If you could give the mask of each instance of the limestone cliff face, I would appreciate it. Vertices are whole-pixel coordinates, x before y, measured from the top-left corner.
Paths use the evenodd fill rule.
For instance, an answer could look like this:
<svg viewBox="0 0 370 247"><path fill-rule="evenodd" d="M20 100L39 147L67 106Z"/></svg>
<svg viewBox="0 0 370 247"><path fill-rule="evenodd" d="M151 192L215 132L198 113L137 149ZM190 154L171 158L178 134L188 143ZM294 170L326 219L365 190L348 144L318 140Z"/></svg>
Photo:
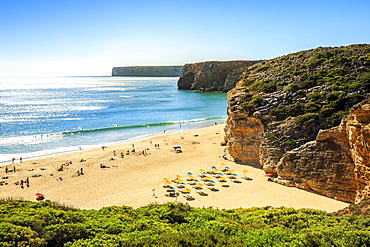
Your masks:
<svg viewBox="0 0 370 247"><path fill-rule="evenodd" d="M223 91L225 92L233 88L238 80L238 78L231 78L225 83L228 75L236 69L254 64L259 61L227 61L223 62L219 61L208 61L210 62L205 62L190 64L185 64L182 72L182 76L179 78L178 85L178 89L188 89L202 91Z"/></svg>
<svg viewBox="0 0 370 247"><path fill-rule="evenodd" d="M348 116L344 118L340 126L317 131L318 127L313 124L300 129L294 123L293 118L287 121L277 122L266 125L266 119L257 113L251 116L244 112L237 109L239 105L233 100L236 91L232 91L229 95L229 101L234 102L229 107L229 116L225 130L225 138L229 153L237 161L253 165L260 164L266 173L274 173L274 181L283 185L292 186L350 203L359 202L370 195L370 99L365 100L354 107ZM290 148L280 143L278 139L288 135L308 136L312 132L318 132L317 136L313 141L305 142L301 145L295 144L296 148ZM286 144L289 146L294 144Z"/></svg>
<svg viewBox="0 0 370 247"><path fill-rule="evenodd" d="M112 70L112 76L133 76L152 77L176 77L181 76L183 66L132 66L130 67L114 67Z"/></svg>
<svg viewBox="0 0 370 247"><path fill-rule="evenodd" d="M370 101L368 100L355 106L352 110L350 115L344 120L343 125L345 128L349 143L350 147L351 156L355 165L355 171L357 183L357 187L356 202L359 202L365 198L370 196Z"/></svg>
<svg viewBox="0 0 370 247"><path fill-rule="evenodd" d="M228 92L228 117L225 129L225 142L228 152L236 161L262 167L265 172L273 174L273 181L286 186L292 186L350 203L358 202L370 196L370 96L369 88L370 80L370 45L355 45L354 46L335 48L320 48L265 61L246 68L240 68L238 84Z"/></svg>

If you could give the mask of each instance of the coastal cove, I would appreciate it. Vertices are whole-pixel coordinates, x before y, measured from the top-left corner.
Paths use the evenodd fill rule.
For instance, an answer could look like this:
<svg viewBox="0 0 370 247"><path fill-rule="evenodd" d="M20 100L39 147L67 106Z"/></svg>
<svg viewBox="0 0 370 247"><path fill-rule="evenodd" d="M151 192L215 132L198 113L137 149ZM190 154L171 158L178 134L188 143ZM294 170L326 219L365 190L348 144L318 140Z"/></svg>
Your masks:
<svg viewBox="0 0 370 247"><path fill-rule="evenodd" d="M201 93L185 90L178 90L176 86L178 77L156 78L131 77L25 77L9 76L1 78L0 107L0 162L10 161L13 157L17 159L75 151L80 149L87 149L103 145L125 142L131 140L161 134L164 130L168 133L175 132L212 125L216 122L223 123L226 118L226 93Z"/></svg>
<svg viewBox="0 0 370 247"><path fill-rule="evenodd" d="M261 168L236 163L231 159L226 160L222 158L224 147L220 145L224 138L223 133L224 125L221 124L179 133L167 134L107 147L80 151L25 160L20 164L18 160L13 164L9 162L5 164L9 171L6 175L8 184L1 186L0 198L9 198L36 201L36 194L41 192L47 200L82 209L99 209L109 206L130 206L136 208L154 204L162 204L168 202L179 202L188 204L193 207L211 207L222 209L257 207L271 206L276 207L311 208L334 212L349 205L346 203L295 188L292 188L269 182ZM212 177L215 182L213 187L204 186L200 195L189 183L187 179L190 173L203 184L201 174L203 170L208 172L216 168L221 169L226 166L234 172L238 178L238 182L226 177L226 182L221 182ZM182 179L190 193L180 193L180 185L175 182L176 178ZM167 180L179 195L178 197L168 196ZM29 186L19 184L19 181L29 178ZM174 147L181 147L181 152L174 152ZM184 195L191 195L194 199L188 200ZM251 180L243 179L243 175L247 175ZM14 166L16 171L12 171Z"/></svg>

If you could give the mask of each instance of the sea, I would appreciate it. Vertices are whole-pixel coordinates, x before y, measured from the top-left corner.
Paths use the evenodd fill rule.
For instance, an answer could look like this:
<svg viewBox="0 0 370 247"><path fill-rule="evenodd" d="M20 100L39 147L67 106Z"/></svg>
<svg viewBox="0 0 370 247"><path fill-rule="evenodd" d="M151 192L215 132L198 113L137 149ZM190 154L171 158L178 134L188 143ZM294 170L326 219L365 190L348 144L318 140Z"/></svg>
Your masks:
<svg viewBox="0 0 370 247"><path fill-rule="evenodd" d="M0 80L0 163L9 161L13 158L28 158L93 148L105 145L110 145L132 141L162 134L166 134L204 127L225 122L227 105L226 98L226 93L216 92L200 92L177 89L178 77L123 77L101 76L36 76L32 77L20 76L2 76Z"/></svg>

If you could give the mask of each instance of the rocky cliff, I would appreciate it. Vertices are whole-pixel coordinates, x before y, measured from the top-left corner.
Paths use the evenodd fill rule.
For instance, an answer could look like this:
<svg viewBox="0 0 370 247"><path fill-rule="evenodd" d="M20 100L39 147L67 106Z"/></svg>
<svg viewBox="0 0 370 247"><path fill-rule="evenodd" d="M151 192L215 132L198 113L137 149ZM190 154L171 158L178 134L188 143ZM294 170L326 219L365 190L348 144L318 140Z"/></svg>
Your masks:
<svg viewBox="0 0 370 247"><path fill-rule="evenodd" d="M242 71L237 71L231 74L230 73L237 69L245 66L249 66L254 64L259 61L209 61L205 62L190 64L185 64L183 69L182 74L178 81L178 89L188 89L202 91L222 91L226 92L233 88ZM226 78L230 75L230 79Z"/></svg>
<svg viewBox="0 0 370 247"><path fill-rule="evenodd" d="M133 76L152 77L177 77L181 76L182 72L183 66L134 66L130 67L114 67L112 70L112 76Z"/></svg>
<svg viewBox="0 0 370 247"><path fill-rule="evenodd" d="M253 165L260 165L267 173L272 173L274 182L289 186L293 186L347 202L359 202L370 194L370 99L370 45L352 45L352 46L333 48L320 48L296 53L259 63L243 69L235 88L228 93L228 117L225 129L225 144L230 155L237 161Z"/></svg>

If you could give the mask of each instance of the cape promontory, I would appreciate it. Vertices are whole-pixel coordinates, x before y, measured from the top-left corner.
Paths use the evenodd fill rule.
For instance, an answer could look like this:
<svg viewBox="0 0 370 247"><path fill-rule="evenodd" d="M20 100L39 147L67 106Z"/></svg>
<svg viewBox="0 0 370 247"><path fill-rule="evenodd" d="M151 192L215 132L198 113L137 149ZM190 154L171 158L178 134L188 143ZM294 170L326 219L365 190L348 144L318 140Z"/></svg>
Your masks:
<svg viewBox="0 0 370 247"><path fill-rule="evenodd" d="M237 70L242 67L249 66L254 64L259 61L243 60L238 61L211 61L188 64L185 64L183 69L182 74L178 81L178 89L187 89L201 91L221 91L226 92L233 88L236 82L235 78L239 78L241 71Z"/></svg>
<svg viewBox="0 0 370 247"><path fill-rule="evenodd" d="M228 92L228 117L225 129L225 144L229 155L239 162L256 166L261 166L274 182L289 186L294 186L309 191L347 202L359 202L370 195L370 45L361 44L341 47L321 47L292 54L261 62L241 69L239 77L235 77L236 87Z"/></svg>
<svg viewBox="0 0 370 247"><path fill-rule="evenodd" d="M112 76L133 76L152 77L177 77L181 76L182 72L183 66L131 66L127 67L114 67L112 70Z"/></svg>

